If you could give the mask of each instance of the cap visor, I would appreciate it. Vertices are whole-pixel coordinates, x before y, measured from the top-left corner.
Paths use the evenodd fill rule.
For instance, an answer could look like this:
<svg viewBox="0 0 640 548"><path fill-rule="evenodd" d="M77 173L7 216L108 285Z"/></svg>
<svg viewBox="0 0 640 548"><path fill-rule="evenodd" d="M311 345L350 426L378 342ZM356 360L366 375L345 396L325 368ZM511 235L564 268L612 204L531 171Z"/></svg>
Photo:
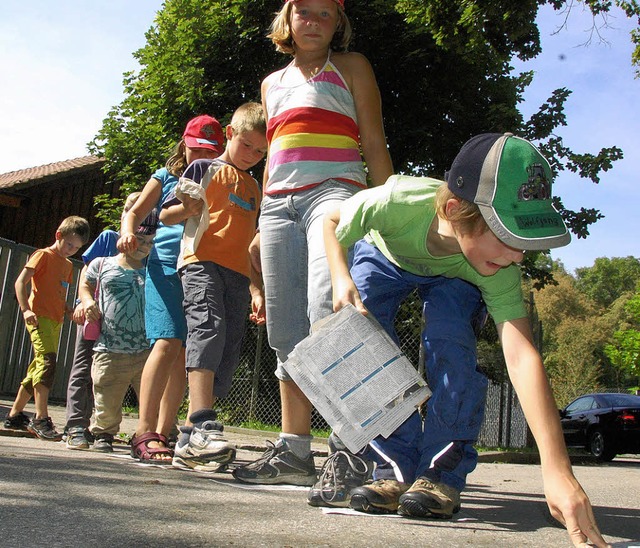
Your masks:
<svg viewBox="0 0 640 548"><path fill-rule="evenodd" d="M224 148L219 144L214 144L203 139L198 139L194 137L188 136L184 137L185 143L189 148L198 149L206 149L214 151L218 153L222 153Z"/></svg>
<svg viewBox="0 0 640 548"><path fill-rule="evenodd" d="M485 205L479 205L480 210L487 224L494 234L505 244L516 249L527 250L545 250L565 246L570 242L571 236L559 213L554 208L550 201L542 203L538 202L527 204L523 204L518 211L501 211ZM532 204L536 207L526 207Z"/></svg>

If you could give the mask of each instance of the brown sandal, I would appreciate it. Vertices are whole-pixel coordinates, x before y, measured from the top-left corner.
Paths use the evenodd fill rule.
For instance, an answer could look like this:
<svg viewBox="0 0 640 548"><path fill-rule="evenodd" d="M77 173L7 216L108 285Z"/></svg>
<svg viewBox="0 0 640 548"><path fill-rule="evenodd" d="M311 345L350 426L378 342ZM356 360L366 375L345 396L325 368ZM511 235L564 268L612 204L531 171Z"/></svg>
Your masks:
<svg viewBox="0 0 640 548"><path fill-rule="evenodd" d="M131 456L143 463L166 464L171 464L171 460L160 459L156 457L166 455L173 458L173 452L168 446L168 440L164 435L154 432L148 432L138 436L134 436L131 441ZM164 443L165 447L156 447L158 448L149 447L150 442Z"/></svg>

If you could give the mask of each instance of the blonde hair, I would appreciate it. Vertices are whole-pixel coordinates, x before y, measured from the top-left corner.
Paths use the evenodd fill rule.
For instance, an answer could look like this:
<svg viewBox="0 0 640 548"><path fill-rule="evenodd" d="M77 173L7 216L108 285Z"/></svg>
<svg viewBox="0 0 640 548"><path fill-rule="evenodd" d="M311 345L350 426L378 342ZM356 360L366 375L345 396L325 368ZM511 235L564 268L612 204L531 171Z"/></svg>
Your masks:
<svg viewBox="0 0 640 548"><path fill-rule="evenodd" d="M84 218L77 216L69 216L62 221L57 230L61 235L63 237L74 235L78 236L81 240L83 244L86 244L90 236L90 227L88 221Z"/></svg>
<svg viewBox="0 0 640 548"><path fill-rule="evenodd" d="M231 120L230 125L236 134L239 134L250 131L257 131L262 133L266 133L266 122L263 108L261 104L256 102L247 102L238 107L234 113Z"/></svg>
<svg viewBox="0 0 640 548"><path fill-rule="evenodd" d="M165 165L170 174L176 177L180 177L184 172L188 165L187 163L186 150L186 144L183 137L174 147L170 156Z"/></svg>
<svg viewBox="0 0 640 548"><path fill-rule="evenodd" d="M275 45L278 52L295 55L295 49L293 39L291 33L291 14L293 2L287 1L276 15L271 25L269 34L266 35ZM344 11L343 7L336 2L336 6L338 11L338 23L330 45L331 50L337 52L346 52L352 36L352 30L351 25Z"/></svg>
<svg viewBox="0 0 640 548"><path fill-rule="evenodd" d="M468 234L480 234L489 229L477 205L459 197L449 190L446 182L440 185L436 191L435 202L435 207L437 215L441 218L447 220L456 226L461 233ZM447 203L450 199L454 199L458 201L460 205L453 214L448 215L446 209Z"/></svg>

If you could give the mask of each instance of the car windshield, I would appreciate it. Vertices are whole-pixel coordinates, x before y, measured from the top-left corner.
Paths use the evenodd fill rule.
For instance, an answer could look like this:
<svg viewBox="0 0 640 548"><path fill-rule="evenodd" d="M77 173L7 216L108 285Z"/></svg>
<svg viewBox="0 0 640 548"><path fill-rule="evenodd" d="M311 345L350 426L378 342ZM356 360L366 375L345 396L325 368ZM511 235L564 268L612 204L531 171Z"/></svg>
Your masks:
<svg viewBox="0 0 640 548"><path fill-rule="evenodd" d="M607 404L613 407L630 406L640 406L640 397L627 394L607 394L604 398Z"/></svg>

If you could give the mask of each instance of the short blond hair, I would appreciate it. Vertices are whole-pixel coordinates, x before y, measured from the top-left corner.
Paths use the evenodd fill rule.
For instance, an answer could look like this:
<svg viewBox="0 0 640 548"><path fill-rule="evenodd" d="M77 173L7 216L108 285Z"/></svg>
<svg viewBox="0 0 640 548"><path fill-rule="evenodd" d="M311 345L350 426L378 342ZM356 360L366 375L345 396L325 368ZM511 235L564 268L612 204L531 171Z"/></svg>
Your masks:
<svg viewBox="0 0 640 548"><path fill-rule="evenodd" d="M465 234L480 234L489 229L477 205L459 197L449 190L446 182L440 185L436 191L435 202L435 207L437 216L454 224L459 231ZM451 215L447 215L446 207L449 199L455 199L460 203L460 207Z"/></svg>
<svg viewBox="0 0 640 548"><path fill-rule="evenodd" d="M276 15L271 25L269 34L266 35L275 45L278 52L294 55L295 51L293 39L291 33L291 14L293 7L293 2L287 1ZM352 27L344 11L343 7L336 2L336 6L338 11L338 23L330 45L331 50L337 52L343 52L347 51L352 35Z"/></svg>
<svg viewBox="0 0 640 548"><path fill-rule="evenodd" d="M77 216L69 216L62 221L57 230L63 238L73 235L79 236L83 244L86 244L90 236L90 226L88 222L85 218Z"/></svg>
<svg viewBox="0 0 640 548"><path fill-rule="evenodd" d="M266 135L266 121L263 108L261 104L256 102L246 102L236 109L231 119L230 125L236 134L252 131L257 131Z"/></svg>

